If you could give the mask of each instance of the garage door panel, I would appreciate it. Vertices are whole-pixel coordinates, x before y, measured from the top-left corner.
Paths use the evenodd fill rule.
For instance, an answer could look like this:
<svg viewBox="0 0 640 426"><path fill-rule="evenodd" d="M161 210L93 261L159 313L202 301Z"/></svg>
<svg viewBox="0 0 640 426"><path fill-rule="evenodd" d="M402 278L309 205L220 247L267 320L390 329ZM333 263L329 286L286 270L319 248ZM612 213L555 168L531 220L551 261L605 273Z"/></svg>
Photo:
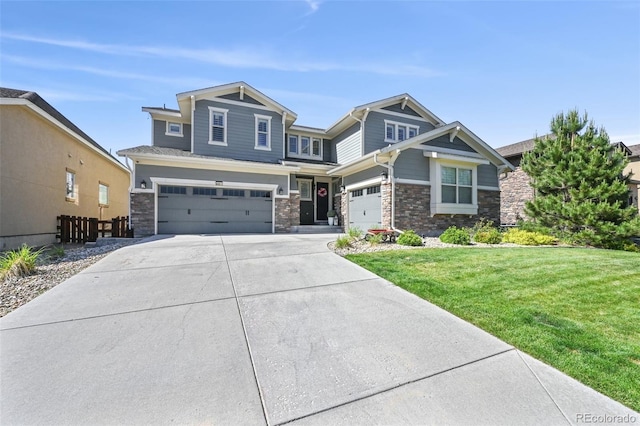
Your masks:
<svg viewBox="0 0 640 426"><path fill-rule="evenodd" d="M378 227L382 225L381 214L382 213L380 187L375 185L374 187L367 188L350 192L349 205L349 227L353 228L356 227L362 230L368 229L372 227Z"/></svg>
<svg viewBox="0 0 640 426"><path fill-rule="evenodd" d="M194 193L189 187L186 194L163 194L158 196L158 233L189 234L246 233L265 233L272 232L272 199L264 197L215 197L200 195L186 195Z"/></svg>

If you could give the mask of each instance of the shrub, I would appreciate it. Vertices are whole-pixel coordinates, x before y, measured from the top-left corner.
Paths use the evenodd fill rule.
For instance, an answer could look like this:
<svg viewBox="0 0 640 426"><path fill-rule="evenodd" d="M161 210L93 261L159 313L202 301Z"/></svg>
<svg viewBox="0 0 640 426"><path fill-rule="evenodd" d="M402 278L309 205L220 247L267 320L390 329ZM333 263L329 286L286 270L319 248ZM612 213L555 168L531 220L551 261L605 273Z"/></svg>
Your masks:
<svg viewBox="0 0 640 426"><path fill-rule="evenodd" d="M455 244L462 245L470 245L470 237L469 232L461 228L457 228L456 226L451 226L440 235L440 240L445 243Z"/></svg>
<svg viewBox="0 0 640 426"><path fill-rule="evenodd" d="M60 259L64 257L65 253L64 247L62 246L53 246L48 250L47 255L50 259Z"/></svg>
<svg viewBox="0 0 640 426"><path fill-rule="evenodd" d="M552 236L542 234L538 232L533 232L524 230L516 229L509 229L503 236L502 240L503 242L519 244L520 245L551 245L556 243L557 239Z"/></svg>
<svg viewBox="0 0 640 426"><path fill-rule="evenodd" d="M400 235L397 239L397 243L401 245L412 246L422 246L423 244L422 238L413 231L411 230L407 230Z"/></svg>
<svg viewBox="0 0 640 426"><path fill-rule="evenodd" d="M360 239L362 235L363 234L361 229L357 227L349 227L347 231L347 235L352 239Z"/></svg>
<svg viewBox="0 0 640 426"><path fill-rule="evenodd" d="M495 244L500 244L502 240L502 235L497 228L491 228L489 229L484 229L479 231L474 234L473 240L478 243Z"/></svg>
<svg viewBox="0 0 640 426"><path fill-rule="evenodd" d="M367 233L366 239L371 245L375 245L379 244L383 241L384 235L380 233L376 234L372 234L374 235L368 234Z"/></svg>
<svg viewBox="0 0 640 426"><path fill-rule="evenodd" d="M499 244L502 240L502 236L498 229L493 226L493 222L487 219L482 218L480 221L476 222L473 228L467 230L471 236L473 240L478 243L495 244Z"/></svg>
<svg viewBox="0 0 640 426"><path fill-rule="evenodd" d="M37 260L42 252L42 249L38 250L34 250L25 244L20 249L7 252L0 257L0 279L15 277L20 277L32 274L35 269Z"/></svg>
<svg viewBox="0 0 640 426"><path fill-rule="evenodd" d="M337 238L335 245L336 248L340 249L347 248L351 246L352 239L349 235L345 235Z"/></svg>

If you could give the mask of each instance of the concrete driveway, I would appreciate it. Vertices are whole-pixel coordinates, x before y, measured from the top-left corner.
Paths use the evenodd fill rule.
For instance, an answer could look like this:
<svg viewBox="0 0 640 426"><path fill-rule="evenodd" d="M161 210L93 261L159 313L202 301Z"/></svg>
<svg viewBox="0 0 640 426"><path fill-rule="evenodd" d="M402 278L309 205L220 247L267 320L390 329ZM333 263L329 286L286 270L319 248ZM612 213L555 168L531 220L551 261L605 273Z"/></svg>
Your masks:
<svg viewBox="0 0 640 426"><path fill-rule="evenodd" d="M552 424L581 424L628 415L640 423L640 415L533 359L492 336L328 251L325 244L336 237L323 235L161 236L144 243L121 249L0 320L0 424L285 424Z"/></svg>

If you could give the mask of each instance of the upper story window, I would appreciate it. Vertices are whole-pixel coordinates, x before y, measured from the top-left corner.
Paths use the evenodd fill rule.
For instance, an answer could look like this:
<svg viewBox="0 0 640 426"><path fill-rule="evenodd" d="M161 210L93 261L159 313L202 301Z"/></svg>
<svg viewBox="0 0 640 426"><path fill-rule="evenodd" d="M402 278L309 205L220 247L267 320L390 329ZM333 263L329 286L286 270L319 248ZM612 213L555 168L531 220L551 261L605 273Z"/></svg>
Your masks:
<svg viewBox="0 0 640 426"><path fill-rule="evenodd" d="M293 135L289 135L288 142L288 155L295 157L307 157L319 159L322 159L322 138L314 138L307 136Z"/></svg>
<svg viewBox="0 0 640 426"><path fill-rule="evenodd" d="M101 183L99 183L99 205L103 206L107 206L109 203L109 186L105 184Z"/></svg>
<svg viewBox="0 0 640 426"><path fill-rule="evenodd" d="M71 170L67 169L66 172L66 198L71 199L75 199L77 195L75 180L75 174L76 173Z"/></svg>
<svg viewBox="0 0 640 426"><path fill-rule="evenodd" d="M398 142L417 136L419 133L419 127L413 125L385 120L385 142Z"/></svg>
<svg viewBox="0 0 640 426"><path fill-rule="evenodd" d="M165 134L169 136L175 136L182 137L183 135L183 124L181 123L175 122L171 122L167 121L166 126L166 132Z"/></svg>
<svg viewBox="0 0 640 426"><path fill-rule="evenodd" d="M297 135L290 135L289 138L289 154L292 154L297 155L299 151L298 148L299 139Z"/></svg>
<svg viewBox="0 0 640 426"><path fill-rule="evenodd" d="M210 130L209 135L209 144L220 145L227 146L227 116L228 110L214 107L209 107L209 126Z"/></svg>
<svg viewBox="0 0 640 426"><path fill-rule="evenodd" d="M463 204L472 204L472 193L473 189L472 180L472 170L470 169L442 166L441 171L442 197L442 203Z"/></svg>
<svg viewBox="0 0 640 426"><path fill-rule="evenodd" d="M270 142L271 140L271 118L273 117L255 114L255 126L256 130L255 141L255 149L271 150Z"/></svg>

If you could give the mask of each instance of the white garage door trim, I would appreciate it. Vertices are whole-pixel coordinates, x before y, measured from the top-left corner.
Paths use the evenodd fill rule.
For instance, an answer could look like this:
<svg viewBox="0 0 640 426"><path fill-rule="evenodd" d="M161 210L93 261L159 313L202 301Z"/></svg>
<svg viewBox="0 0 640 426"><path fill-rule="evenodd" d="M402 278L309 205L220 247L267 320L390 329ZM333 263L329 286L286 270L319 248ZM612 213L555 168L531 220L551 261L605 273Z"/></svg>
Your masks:
<svg viewBox="0 0 640 426"><path fill-rule="evenodd" d="M278 185L274 184L248 183L244 182L222 181L214 181L198 180L154 177L150 177L151 182L153 183L154 197L154 233L158 235L158 198L160 185L169 185L193 187L208 187L226 189L224 188L233 189L264 190L272 192L272 228L271 232L275 234L275 198L286 198L289 196L278 196Z"/></svg>
<svg viewBox="0 0 640 426"><path fill-rule="evenodd" d="M378 184L374 184L363 188L354 188L348 191L348 220L349 227L357 227L366 232L367 229L371 226L377 226L382 224L382 209L381 186L378 182ZM371 201L377 201L379 205L375 207L375 211L379 211L379 216L375 218L375 222L367 223L360 218L360 221L355 222L354 217L353 206L356 201L359 203L371 203ZM352 194L356 191L362 192L359 196L355 197ZM375 192L368 192L375 188Z"/></svg>

